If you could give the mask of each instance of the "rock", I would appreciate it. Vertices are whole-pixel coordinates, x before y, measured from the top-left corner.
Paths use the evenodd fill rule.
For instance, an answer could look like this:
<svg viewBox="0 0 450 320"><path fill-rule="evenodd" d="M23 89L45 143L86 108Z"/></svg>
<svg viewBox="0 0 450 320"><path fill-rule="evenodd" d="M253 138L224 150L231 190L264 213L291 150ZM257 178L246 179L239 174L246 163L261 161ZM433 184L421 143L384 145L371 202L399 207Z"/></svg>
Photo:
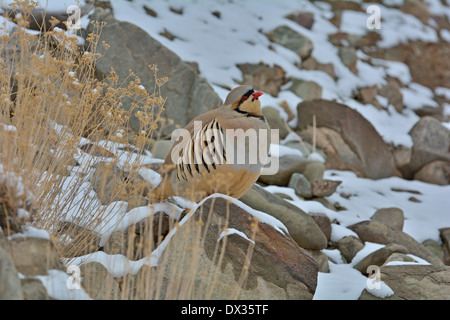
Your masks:
<svg viewBox="0 0 450 320"><path fill-rule="evenodd" d="M149 184L147 181L134 171L130 172L119 168L113 163L102 162L95 165L95 172L92 176L91 180L92 186L100 201L104 205L108 205L113 202L121 200L130 202L129 210L135 206L144 205L148 202L142 196L146 196L149 190Z"/></svg>
<svg viewBox="0 0 450 320"><path fill-rule="evenodd" d="M363 102L365 104L373 103L375 100L377 93L378 89L376 85L374 85L374 86L362 88L359 91L359 97L362 103Z"/></svg>
<svg viewBox="0 0 450 320"><path fill-rule="evenodd" d="M396 146L393 151L393 153L395 164L398 169L403 172L403 168L410 162L411 156L411 149L403 146Z"/></svg>
<svg viewBox="0 0 450 320"><path fill-rule="evenodd" d="M143 5L143 7L146 13L147 14L153 17L157 17L158 16L156 11L155 11L146 5Z"/></svg>
<svg viewBox="0 0 450 320"><path fill-rule="evenodd" d="M280 140L285 138L288 134L288 133L292 131L285 120L281 118L280 114L278 110L272 107L268 106L262 108L262 112L271 129L278 129L279 131L279 136Z"/></svg>
<svg viewBox="0 0 450 320"><path fill-rule="evenodd" d="M356 50L352 47L339 47L338 50L338 54L340 58L344 65L348 67L353 73L358 74L357 65L357 59Z"/></svg>
<svg viewBox="0 0 450 320"><path fill-rule="evenodd" d="M125 256L131 260L133 253L129 254L128 250L134 251L134 248L132 246L132 242L130 241L128 233L123 231L116 230L112 232L108 239L105 242L103 250L105 253L113 255L114 254L120 254Z"/></svg>
<svg viewBox="0 0 450 320"><path fill-rule="evenodd" d="M152 146L150 151L151 151L153 157L155 158L162 159L164 160L169 153L174 143L170 140L157 140Z"/></svg>
<svg viewBox="0 0 450 320"><path fill-rule="evenodd" d="M373 57L388 60L400 61L406 64L409 68L412 79L412 81L428 87L433 90L437 87L450 83L450 71L449 59L445 59L450 55L450 43L443 41L430 42L424 41L408 41L407 43L403 43L387 48L373 47L372 50L366 50L365 53Z"/></svg>
<svg viewBox="0 0 450 320"><path fill-rule="evenodd" d="M376 46L377 42L381 40L381 36L376 32L369 32L364 36L338 31L338 32L328 35L328 39L333 45L337 47L342 46L349 46L354 48L359 49L367 47Z"/></svg>
<svg viewBox="0 0 450 320"><path fill-rule="evenodd" d="M339 30L341 23L341 19L342 11L346 10L350 10L363 12L363 11L360 4L354 2L342 1L330 1L326 2L328 3L332 6L332 10L334 14L334 15L330 20L330 22L336 26Z"/></svg>
<svg viewBox="0 0 450 320"><path fill-rule="evenodd" d="M392 80L390 84L389 82L388 84L383 86L379 91L379 95L384 97L388 99L389 104L393 105L397 112L401 113L403 109L403 95L398 85L393 84Z"/></svg>
<svg viewBox="0 0 450 320"><path fill-rule="evenodd" d="M371 218L371 220L379 222L384 224L390 227L390 228L402 231L403 227L404 219L403 209L402 211L400 208L391 207L393 208L383 208L376 210L376 211Z"/></svg>
<svg viewBox="0 0 450 320"><path fill-rule="evenodd" d="M393 296L388 297L389 300L399 299L412 300L450 300L450 268L441 266L425 265L396 265L394 266L383 266L380 268L381 278L394 292Z"/></svg>
<svg viewBox="0 0 450 320"><path fill-rule="evenodd" d="M5 237L2 229L0 229L0 248L6 248L7 246L7 241Z"/></svg>
<svg viewBox="0 0 450 320"><path fill-rule="evenodd" d="M55 246L50 240L39 238L26 238L18 237L11 239L10 243L11 253L17 271L26 276L47 275L49 270L54 269L65 271L64 265L61 261Z"/></svg>
<svg viewBox="0 0 450 320"><path fill-rule="evenodd" d="M0 300L22 300L23 296L21 288L21 283L15 265L11 256L4 248L0 247Z"/></svg>
<svg viewBox="0 0 450 320"><path fill-rule="evenodd" d="M274 175L261 175L258 180L269 185L287 186L292 174L297 172L302 173L307 163L312 162L304 158L300 158L299 156L291 154L284 154L279 159L279 168L278 172Z"/></svg>
<svg viewBox="0 0 450 320"><path fill-rule="evenodd" d="M373 252L368 255L355 265L354 268L364 274L367 274L367 269L368 271L369 266L373 265L381 267L389 257L394 253L401 253L405 254L409 252L407 248L401 245L395 244L389 244Z"/></svg>
<svg viewBox="0 0 450 320"><path fill-rule="evenodd" d="M221 12L216 10L214 11L212 11L211 14L215 16L219 19L221 19Z"/></svg>
<svg viewBox="0 0 450 320"><path fill-rule="evenodd" d="M450 184L450 161L444 161L436 160L438 161L433 161L425 165L418 171L414 175L414 180L418 180L429 183L440 185L446 185Z"/></svg>
<svg viewBox="0 0 450 320"><path fill-rule="evenodd" d="M336 207L329 201L325 198L314 198L314 201L321 203L323 206L331 210L336 211L337 211L337 207ZM338 204L337 202L336 204Z"/></svg>
<svg viewBox="0 0 450 320"><path fill-rule="evenodd" d="M309 142L313 143L313 137L315 133L317 149L318 148L325 153L326 160L325 165L325 169L335 169L339 170L352 171L361 176L365 176L365 174L355 166L362 167L361 160L357 155L344 140L340 134L335 130L323 127L316 128L315 132L312 126L310 126L300 132L301 136L306 141L302 142L311 145Z"/></svg>
<svg viewBox="0 0 450 320"><path fill-rule="evenodd" d="M312 27L314 23L314 14L309 12L297 12L288 15L285 17L308 29L311 30Z"/></svg>
<svg viewBox="0 0 450 320"><path fill-rule="evenodd" d="M98 262L88 262L80 266L81 276L81 284L84 289L89 296L95 300L116 300L120 299L121 295L121 291L117 282L104 266Z"/></svg>
<svg viewBox="0 0 450 320"><path fill-rule="evenodd" d="M445 127L436 119L427 116L420 119L414 126L409 133L413 141L412 153L410 162L407 166L407 172L410 176L426 164L437 160L450 161L450 130Z"/></svg>
<svg viewBox="0 0 450 320"><path fill-rule="evenodd" d="M270 40L283 46L297 53L302 60L309 57L313 49L313 44L311 40L307 37L293 30L287 26L280 26L268 33L267 36Z"/></svg>
<svg viewBox="0 0 450 320"><path fill-rule="evenodd" d="M312 299L317 284L318 266L316 260L294 242L290 236L266 223L255 221L254 217L239 206L222 198L214 198L206 200L189 219L175 233L161 257L165 264L164 276L165 280L161 288L161 298L184 299L229 299L233 298L244 299ZM183 290L178 289L169 281L173 270L185 270L177 275L178 286L190 288L188 296L182 296ZM208 223L205 231L198 220ZM205 241L196 241L202 233ZM217 268L218 255L223 257ZM228 230L228 234L223 234L223 230Z"/></svg>
<svg viewBox="0 0 450 320"><path fill-rule="evenodd" d="M312 57L310 57L305 60L302 61L301 66L300 64L301 69L308 70L315 70L322 71L326 73L332 77L334 79L336 79L336 75L334 71L334 66L332 63L328 63L324 64L318 62Z"/></svg>
<svg viewBox="0 0 450 320"><path fill-rule="evenodd" d="M173 228L175 224L175 220L167 215L165 212L157 212L152 215L144 219L137 222L136 224L129 227L128 233L134 233L136 237L135 242L136 251L134 260L143 258L147 252L153 251L164 239Z"/></svg>
<svg viewBox="0 0 450 320"><path fill-rule="evenodd" d="M314 162L307 163L303 172L303 174L309 181L322 180L323 178L324 173L325 169L325 165L321 162L317 161L312 161Z"/></svg>
<svg viewBox="0 0 450 320"><path fill-rule="evenodd" d="M79 149L83 151L84 152L96 157L109 158L116 158L115 154L99 146L92 143L87 143L80 146Z"/></svg>
<svg viewBox="0 0 450 320"><path fill-rule="evenodd" d="M294 113L286 100L281 100L283 101L279 102L279 106L284 110L287 115L287 121L289 122L295 118L297 116Z"/></svg>
<svg viewBox="0 0 450 320"><path fill-rule="evenodd" d="M135 195L130 195L122 199L126 201L128 205L127 206L126 212L127 212L135 208L140 207L147 206L149 203L148 198L147 198L140 194L133 194Z"/></svg>
<svg viewBox="0 0 450 320"><path fill-rule="evenodd" d="M359 238L363 241L366 241L383 244L398 244L407 248L410 253L422 258L434 265L443 265L442 261L433 254L427 249L407 234L401 231L393 229L381 223L374 221L364 221L347 227L351 230L357 233Z"/></svg>
<svg viewBox="0 0 450 320"><path fill-rule="evenodd" d="M124 189L123 187L125 184L125 178L122 170L116 166L112 164L108 163L99 163L93 176L91 181L93 189L96 193L102 205L107 205L114 201L119 200L119 196L120 192Z"/></svg>
<svg viewBox="0 0 450 320"><path fill-rule="evenodd" d="M306 249L320 250L327 247L327 239L319 227L314 221L312 217L297 207L273 194L256 185L255 185L243 196L239 200L251 207L255 209L266 213L273 216L282 222L288 229L290 235L299 246Z"/></svg>
<svg viewBox="0 0 450 320"><path fill-rule="evenodd" d="M441 240L442 238L443 244L444 258L444 262L446 265L450 265L450 227L446 227L448 228L443 228L439 229Z"/></svg>
<svg viewBox="0 0 450 320"><path fill-rule="evenodd" d="M247 63L243 64L238 64L237 67L242 71L243 77L241 84L246 84L250 85L257 90L265 92L275 97L277 97L281 89L281 86L286 83L285 72L281 67L277 65L271 66L261 63L257 64L252 64Z"/></svg>
<svg viewBox="0 0 450 320"><path fill-rule="evenodd" d="M442 245L438 242L434 240L430 239L428 239L424 241L423 240L422 245L434 254L440 259L443 261L444 261L444 251Z"/></svg>
<svg viewBox="0 0 450 320"><path fill-rule="evenodd" d="M100 74L107 75L112 65L120 79L124 80L129 74L130 69L140 78L141 84L146 88L155 88L155 79L153 74L146 66L156 64L159 70L158 75L171 79L161 87L161 96L168 98L164 106L164 111L160 116L166 120L162 132L162 136L168 136L178 126L183 127L196 116L217 107L221 104L221 100L208 83L202 78L198 76L194 70L177 55L152 38L149 34L134 24L116 20L110 12L97 8L91 16L91 20L107 22L100 35L99 43L104 41L110 45L108 51L96 64L96 69ZM139 122L134 115L130 120L130 125L133 130L139 130ZM128 110L129 106L125 100L123 108ZM174 121L170 124L169 119Z"/></svg>
<svg viewBox="0 0 450 320"><path fill-rule="evenodd" d="M303 175L299 173L293 173L291 176L288 186L294 190L296 194L304 198L310 198L312 197L311 186L309 182L304 175Z"/></svg>
<svg viewBox="0 0 450 320"><path fill-rule="evenodd" d="M100 241L101 237L96 231L90 230L85 227L81 227L72 222L64 221L57 224L58 230L58 244L65 256L70 258L84 255L98 251L100 247Z"/></svg>
<svg viewBox="0 0 450 320"><path fill-rule="evenodd" d="M304 100L309 100L318 99L322 98L322 87L316 83L312 81L305 81L296 79L292 79L292 84L289 88L290 92L291 91Z"/></svg>
<svg viewBox="0 0 450 320"><path fill-rule="evenodd" d="M316 123L319 130L321 127L333 130L323 130L317 133L317 145L321 144L325 144L325 152L327 156L327 161L326 165L327 169L350 169L363 176L373 179L378 179L398 175L392 154L384 141L372 125L360 114L356 111L344 105L335 102L324 100L303 101L297 106L298 114L302 115L298 120L297 130L303 130L312 126L313 115L316 115Z"/></svg>
<svg viewBox="0 0 450 320"><path fill-rule="evenodd" d="M318 213L311 213L310 215L311 217L323 232L327 239L327 241L330 241L331 237L331 232L332 230L330 218L324 214Z"/></svg>
<svg viewBox="0 0 450 320"><path fill-rule="evenodd" d="M422 23L426 25L428 24L431 17L431 15L429 11L428 6L426 3L413 1L405 1L405 2L399 9L404 12L414 16L419 19Z"/></svg>
<svg viewBox="0 0 450 320"><path fill-rule="evenodd" d="M164 212L157 212L131 225L125 230L115 230L105 242L103 249L104 252L108 254L119 254L123 255L129 259L135 261L143 258L151 252L163 241L166 236L175 226L175 219L172 218Z"/></svg>
<svg viewBox="0 0 450 320"><path fill-rule="evenodd" d="M145 264L142 265L135 276L128 275L120 280L122 295L126 297L130 300L154 300L162 296L156 296L160 287L161 282L163 285L174 284L177 280L173 281L165 279L162 279L163 273L167 270L162 270L168 266L161 267L163 263L159 263L159 268ZM171 297L166 295L165 298L170 299ZM179 277L174 278L172 279L179 279ZM190 274L190 271L185 270ZM176 285L180 285L178 282Z"/></svg>
<svg viewBox="0 0 450 320"><path fill-rule="evenodd" d="M121 290L124 296L129 297L130 300L151 300L156 298L153 296L155 289L152 285L153 281L155 281L155 276L157 276L156 267L150 267L149 265L143 264L141 268L138 271L135 276L128 276L122 280L121 286Z"/></svg>
<svg viewBox="0 0 450 320"><path fill-rule="evenodd" d="M185 63L193 69L198 76L200 73L199 64L197 62L193 61L185 61Z"/></svg>
<svg viewBox="0 0 450 320"><path fill-rule="evenodd" d="M158 34L165 37L171 41L172 41L176 39L180 39L178 37L173 34L165 28L164 29L164 30Z"/></svg>
<svg viewBox="0 0 450 320"><path fill-rule="evenodd" d="M359 238L352 236L345 236L337 242L336 243L337 248L341 252L341 256L344 258L347 263L350 263L354 257L360 250L364 248L364 244L363 243Z"/></svg>
<svg viewBox="0 0 450 320"><path fill-rule="evenodd" d="M29 279L22 279L21 282L21 286L24 300L49 300L51 299L48 294L46 289L40 280L31 278Z"/></svg>
<svg viewBox="0 0 450 320"><path fill-rule="evenodd" d="M337 188L342 182L343 181L329 180L315 180L310 182L312 195L315 197L326 197L331 195L335 192Z"/></svg>
<svg viewBox="0 0 450 320"><path fill-rule="evenodd" d="M300 137L300 140L298 141L293 140L287 141L283 144L285 146L294 149L298 150L302 153L303 157L307 158L309 154L311 154L313 149L312 145L306 141L302 141ZM315 151L319 153L326 159L326 157L319 149ZM303 167L304 171L306 167L306 164L304 169Z"/></svg>
<svg viewBox="0 0 450 320"><path fill-rule="evenodd" d="M445 265L450 266L450 249L447 248L449 247L444 247L443 252L444 250L444 256L443 261Z"/></svg>
<svg viewBox="0 0 450 320"><path fill-rule="evenodd" d="M319 272L328 273L330 272L328 261L328 257L326 254L319 250L306 250L317 262L319 266Z"/></svg>
<svg viewBox="0 0 450 320"><path fill-rule="evenodd" d="M417 262L416 260L404 253L400 253L398 252L390 255L383 264L382 267L390 263L388 262Z"/></svg>

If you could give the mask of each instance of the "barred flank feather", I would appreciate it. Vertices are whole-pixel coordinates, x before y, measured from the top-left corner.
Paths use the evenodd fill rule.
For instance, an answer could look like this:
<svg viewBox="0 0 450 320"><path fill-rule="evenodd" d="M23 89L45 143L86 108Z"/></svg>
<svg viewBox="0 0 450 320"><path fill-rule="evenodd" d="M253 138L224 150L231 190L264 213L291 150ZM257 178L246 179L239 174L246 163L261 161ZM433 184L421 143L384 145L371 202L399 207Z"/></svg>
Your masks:
<svg viewBox="0 0 450 320"><path fill-rule="evenodd" d="M225 144L225 136L224 129L216 119L213 119L209 125L203 127L200 131L196 132L181 151L181 156L177 159L176 168L177 171L176 176L179 181L183 179L187 181L205 170L210 174L212 170L216 170L218 165L226 163Z"/></svg>

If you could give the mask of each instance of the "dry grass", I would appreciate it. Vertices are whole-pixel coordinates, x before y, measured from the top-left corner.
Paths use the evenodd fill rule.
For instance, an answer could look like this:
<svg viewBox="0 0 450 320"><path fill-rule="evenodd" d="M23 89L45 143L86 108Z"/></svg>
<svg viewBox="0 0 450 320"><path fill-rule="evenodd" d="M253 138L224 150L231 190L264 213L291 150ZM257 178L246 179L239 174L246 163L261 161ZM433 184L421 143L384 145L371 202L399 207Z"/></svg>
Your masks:
<svg viewBox="0 0 450 320"><path fill-rule="evenodd" d="M159 77L157 66L148 66L155 78L155 87L148 91L140 85L140 80L132 73L125 79L120 79L113 70L101 81L95 77L95 64L107 52L108 44L99 42L102 24L94 23L95 31L87 37L84 47L79 46L77 37L57 28L36 34L26 31L29 14L36 4L31 1L16 1L15 9L23 13L14 17L15 27L7 33L5 24L0 33L0 175L0 222L6 236L17 232L26 221L36 227L47 230L56 242L61 257L73 258L99 249L97 234L103 233L102 227L112 218L110 214L122 203L142 193L145 187L137 175L146 147L153 132L157 129L165 101L159 89L168 79ZM181 228L186 236L179 248L170 248L177 251L177 260L186 261L187 265L171 263L170 255L164 254L156 267L144 266L137 275L125 273L123 279L104 280L103 288L112 292L116 280L121 283L121 293L118 297L112 293L107 298L134 299L170 299L211 298L219 277L220 268L224 257L225 237L222 246L216 245L211 269L204 271L210 279L210 287L198 289L195 284L209 221L202 221L193 217ZM127 232L120 245L126 249L123 253L131 262L147 256L162 242L163 215L151 215L140 231L141 236L137 239L134 232ZM112 182L116 186L108 196L109 205L100 205L97 195L105 191L115 173L110 171L119 166L126 176ZM95 157L81 152L80 146L90 144L108 149L111 145L120 146L112 159L99 147ZM134 134L128 124L131 115L137 108L141 131ZM245 281L252 251L250 245L247 259L238 283ZM131 100L131 109L126 111L121 107L124 99ZM179 225L175 219L168 219L169 230ZM92 181L99 181L99 189L94 193ZM238 287L229 298L239 297ZM109 170L99 170L99 166L106 166ZM53 20L54 26L60 22ZM19 181L23 188L19 190Z"/></svg>

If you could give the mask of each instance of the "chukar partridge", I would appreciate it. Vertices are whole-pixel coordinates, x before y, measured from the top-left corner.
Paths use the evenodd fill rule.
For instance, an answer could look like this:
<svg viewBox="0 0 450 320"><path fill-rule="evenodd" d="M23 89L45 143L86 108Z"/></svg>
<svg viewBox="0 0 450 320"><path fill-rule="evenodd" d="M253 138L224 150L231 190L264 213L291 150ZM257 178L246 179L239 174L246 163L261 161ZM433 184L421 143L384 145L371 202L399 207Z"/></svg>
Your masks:
<svg viewBox="0 0 450 320"><path fill-rule="evenodd" d="M209 195L215 193L220 193L239 198L255 183L259 176L269 149L270 141L270 128L261 111L261 104L258 98L262 95L262 92L255 92L251 86L243 85L231 90L222 106L199 116L194 119L182 130L185 134L180 135L172 147L164 162L162 173L162 180L157 188L149 192L149 200L159 201L175 195L180 196L197 202ZM260 156L255 162L255 156Z"/></svg>

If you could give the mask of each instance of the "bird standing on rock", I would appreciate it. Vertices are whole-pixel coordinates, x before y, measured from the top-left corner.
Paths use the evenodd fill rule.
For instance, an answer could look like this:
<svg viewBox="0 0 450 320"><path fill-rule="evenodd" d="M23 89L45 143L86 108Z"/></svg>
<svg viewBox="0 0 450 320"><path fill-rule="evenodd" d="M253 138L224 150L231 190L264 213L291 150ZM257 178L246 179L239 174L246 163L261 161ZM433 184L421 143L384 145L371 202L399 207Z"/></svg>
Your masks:
<svg viewBox="0 0 450 320"><path fill-rule="evenodd" d="M181 196L187 199L197 202L214 193L226 194L235 198L241 197L256 181L260 175L262 167L266 164L270 143L270 128L262 113L259 97L264 93L255 91L251 86L243 85L233 89L228 95L222 106L201 115L192 120L182 131L182 133L175 142L165 160L162 171L160 184L148 194L149 200L160 201L172 196Z"/></svg>

